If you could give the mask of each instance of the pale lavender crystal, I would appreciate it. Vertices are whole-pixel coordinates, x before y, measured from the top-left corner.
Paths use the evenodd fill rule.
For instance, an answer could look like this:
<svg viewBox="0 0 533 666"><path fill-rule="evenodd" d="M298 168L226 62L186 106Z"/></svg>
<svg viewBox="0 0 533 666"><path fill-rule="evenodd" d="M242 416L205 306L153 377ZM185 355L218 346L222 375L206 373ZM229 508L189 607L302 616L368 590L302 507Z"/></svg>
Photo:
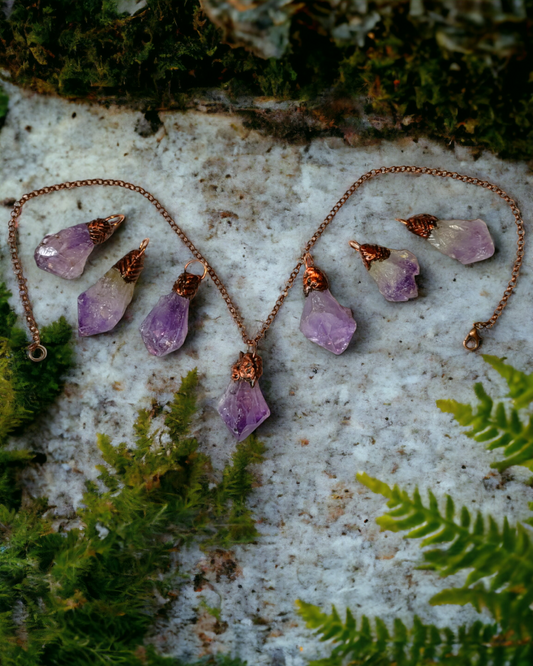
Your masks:
<svg viewBox="0 0 533 666"><path fill-rule="evenodd" d="M313 289L306 298L300 324L300 330L309 340L338 355L346 349L356 329L356 323L349 308L341 306L329 290L319 291Z"/></svg>
<svg viewBox="0 0 533 666"><path fill-rule="evenodd" d="M80 336L89 336L109 331L119 322L132 299L135 286L135 282L126 282L117 269L113 267L94 285L78 297L78 331Z"/></svg>
<svg viewBox="0 0 533 666"><path fill-rule="evenodd" d="M473 220L439 220L435 229L431 231L428 240L436 249L464 264L469 264L489 258L494 254L494 245L486 223L480 219Z"/></svg>
<svg viewBox="0 0 533 666"><path fill-rule="evenodd" d="M381 293L387 300L395 302L404 301L418 297L418 291L415 276L419 274L419 265L415 255L406 250L390 250L390 256L384 260L375 260L370 263L369 273L376 282Z"/></svg>
<svg viewBox="0 0 533 666"><path fill-rule="evenodd" d="M83 272L86 261L95 246L90 237L88 225L84 223L61 230L57 233L46 235L34 252L34 256L37 266L44 270L66 279L78 278Z"/></svg>
<svg viewBox="0 0 533 666"><path fill-rule="evenodd" d="M163 356L180 348L184 343L188 330L188 314L190 300L173 291L167 295L161 297L156 305L141 324L140 330L142 338L146 347L151 354L157 356Z"/></svg>
<svg viewBox="0 0 533 666"><path fill-rule="evenodd" d="M261 392L258 381L253 387L246 381L231 381L218 404L218 412L230 431L240 442L250 435L258 426L270 416L270 410Z"/></svg>

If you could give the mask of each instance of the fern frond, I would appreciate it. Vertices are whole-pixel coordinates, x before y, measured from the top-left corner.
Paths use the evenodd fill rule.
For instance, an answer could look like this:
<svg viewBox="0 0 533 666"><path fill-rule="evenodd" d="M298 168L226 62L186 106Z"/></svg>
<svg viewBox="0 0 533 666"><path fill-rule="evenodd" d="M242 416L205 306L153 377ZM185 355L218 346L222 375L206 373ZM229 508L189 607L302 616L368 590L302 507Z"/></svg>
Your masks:
<svg viewBox="0 0 533 666"><path fill-rule="evenodd" d="M516 408L519 409L526 407L533 401L533 373L529 375L523 372L518 370L512 366L503 362L503 360L495 356L487 355L483 355L483 359L495 369L507 382L509 389L509 396L513 401Z"/></svg>
<svg viewBox="0 0 533 666"><path fill-rule="evenodd" d="M484 624L477 622L469 627L461 627L455 631L424 624L415 616L412 627L407 627L401 620L396 619L392 628L388 628L380 618L372 621L363 616L358 623L348 608L344 622L333 606L331 614L322 613L317 606L297 601L298 611L310 629L324 641L331 641L335 645L329 657L310 662L309 666L342 666L346 664L354 665L391 666L428 666L436 664L444 664L450 666L502 666L507 663L516 666L530 666L533 659L533 648L530 641L519 640L512 633L502 634L496 624Z"/></svg>
<svg viewBox="0 0 533 666"><path fill-rule="evenodd" d="M376 520L383 530L406 533L405 538L423 539L421 546L429 548L424 552L424 568L438 571L443 578L463 571L468 573L464 586L458 590L448 590L433 598L431 603L471 603L478 609L487 608L505 629L515 630L522 636L530 635L533 627L533 612L530 607L533 602L533 545L530 532L520 525L512 528L505 518L502 528L491 518L484 519L479 512L473 519L466 506L457 511L449 495L442 511L435 497L429 490L427 503L423 502L417 489L410 498L408 493L395 486L391 487L363 473L357 475L357 479L365 486L387 498L388 512Z"/></svg>
<svg viewBox="0 0 533 666"><path fill-rule="evenodd" d="M460 425L469 427L465 434L476 441L485 443L488 450L503 448L505 459L493 462L490 466L501 472L514 465L519 465L533 471L533 415L521 418L518 407L512 407L508 408L501 402L495 404L485 391L481 384L476 384L474 388L479 401L476 409L469 405L461 404L454 400L438 400L437 405L443 412L452 414ZM530 376L519 373L523 378L510 377L509 382L514 396L515 404L522 406L522 398L528 394L526 388L526 393L521 393L517 386L523 387L525 382L529 382ZM511 367L499 362L505 368ZM509 376L513 375L509 369Z"/></svg>

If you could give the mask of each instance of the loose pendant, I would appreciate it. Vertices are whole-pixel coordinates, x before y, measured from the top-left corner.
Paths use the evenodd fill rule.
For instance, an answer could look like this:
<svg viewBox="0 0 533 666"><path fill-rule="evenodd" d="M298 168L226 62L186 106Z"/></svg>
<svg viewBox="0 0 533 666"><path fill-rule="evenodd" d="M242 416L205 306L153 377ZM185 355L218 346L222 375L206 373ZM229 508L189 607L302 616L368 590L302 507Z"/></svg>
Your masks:
<svg viewBox="0 0 533 666"><path fill-rule="evenodd" d="M36 249L34 255L37 266L41 269L66 279L73 279L82 275L87 260L96 245L102 244L111 237L114 232L125 219L125 215L114 215L104 219L100 219L66 228L54 234L46 235Z"/></svg>
<svg viewBox="0 0 533 666"><path fill-rule="evenodd" d="M388 301L400 302L409 300L418 297L418 290L415 277L420 271L418 261L414 254L407 250L395 250L376 245L367 244L361 245L355 241L349 241L350 246L359 253L370 275L376 282L380 292Z"/></svg>
<svg viewBox="0 0 533 666"><path fill-rule="evenodd" d="M303 278L303 286L306 299L300 322L300 329L306 338L337 355L341 354L348 346L356 329L356 324L350 308L341 306L329 290L328 280L324 272L314 266L310 253L305 256L306 269Z"/></svg>
<svg viewBox="0 0 533 666"><path fill-rule="evenodd" d="M232 379L225 392L218 403L218 411L222 419L230 431L239 442L245 439L262 423L270 416L270 410L261 392L258 381L262 374L262 358L255 351L246 353L241 352L239 360L235 363L232 369Z"/></svg>
<svg viewBox="0 0 533 666"><path fill-rule="evenodd" d="M145 251L149 241L145 238L138 249L131 251L118 262L94 285L78 297L78 332L81 337L89 336L109 331L120 321L133 297L135 284L143 268Z"/></svg>
<svg viewBox="0 0 533 666"><path fill-rule="evenodd" d="M161 297L156 305L141 324L140 331L144 343L150 354L160 357L177 350L184 344L188 331L188 322L189 304L196 294L200 284L207 274L207 267L201 262L204 267L204 275L198 275L187 272L187 268L190 264L199 260L194 259L186 264L183 272L173 286L171 293Z"/></svg>
<svg viewBox="0 0 533 666"><path fill-rule="evenodd" d="M482 219L468 220L440 220L434 216L426 214L420 214L411 217L406 220L398 219L413 233L425 239L438 250L444 254L453 258L465 265L484 260L493 256L495 250L493 241L486 223Z"/></svg>

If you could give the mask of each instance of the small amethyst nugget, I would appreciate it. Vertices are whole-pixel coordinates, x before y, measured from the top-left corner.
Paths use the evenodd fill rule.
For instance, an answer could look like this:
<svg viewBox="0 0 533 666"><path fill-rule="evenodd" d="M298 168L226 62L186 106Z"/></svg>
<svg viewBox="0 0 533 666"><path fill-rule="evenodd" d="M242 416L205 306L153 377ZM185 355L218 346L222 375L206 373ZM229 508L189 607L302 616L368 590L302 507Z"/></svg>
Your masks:
<svg viewBox="0 0 533 666"><path fill-rule="evenodd" d="M37 266L41 269L66 279L74 279L82 275L87 259L96 246L103 243L111 237L114 232L125 219L125 215L114 215L104 219L97 219L90 222L77 225L63 229L53 234L46 235L35 250L34 256Z"/></svg>
<svg viewBox="0 0 533 666"><path fill-rule="evenodd" d="M262 394L258 381L263 371L262 358L254 351L245 353L241 352L239 359L233 366L230 383L218 403L218 412L228 429L238 442L243 441L270 416L270 410Z"/></svg>
<svg viewBox="0 0 533 666"><path fill-rule="evenodd" d="M306 269L303 278L304 293L306 298L300 322L300 330L309 340L337 355L341 354L348 346L356 329L356 324L350 308L341 306L331 293L325 273L313 265L311 255L307 254L305 258Z"/></svg>
<svg viewBox="0 0 533 666"><path fill-rule="evenodd" d="M482 219L466 220L441 220L429 214L420 214L411 217L406 220L398 219L414 234L426 239L431 245L444 254L466 265L487 259L493 256L495 249L493 241L486 223Z"/></svg>
<svg viewBox="0 0 533 666"><path fill-rule="evenodd" d="M186 264L184 271L175 282L170 293L161 297L158 302L141 324L140 331L144 343L150 354L160 357L177 350L184 344L188 331L188 317L190 301L196 294L200 284L207 272L205 265L201 262L204 267L203 275L188 273L186 269L192 263L200 260L192 260Z"/></svg>
<svg viewBox="0 0 533 666"><path fill-rule="evenodd" d="M407 250L392 250L381 246L368 244L361 245L355 241L349 241L350 246L359 253L370 275L376 282L380 292L388 301L397 302L405 301L416 298L419 294L415 278L420 272L418 261L414 254Z"/></svg>

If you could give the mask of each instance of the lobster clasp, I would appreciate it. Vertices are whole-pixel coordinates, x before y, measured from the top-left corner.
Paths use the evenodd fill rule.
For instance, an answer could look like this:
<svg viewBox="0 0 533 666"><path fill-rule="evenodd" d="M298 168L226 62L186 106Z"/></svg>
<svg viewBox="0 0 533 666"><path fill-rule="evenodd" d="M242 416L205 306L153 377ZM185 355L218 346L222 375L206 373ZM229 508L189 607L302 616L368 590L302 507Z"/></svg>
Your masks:
<svg viewBox="0 0 533 666"><path fill-rule="evenodd" d="M464 340L463 343L464 348L469 351L476 351L480 347L482 340L480 336L476 327L474 327L469 333Z"/></svg>

